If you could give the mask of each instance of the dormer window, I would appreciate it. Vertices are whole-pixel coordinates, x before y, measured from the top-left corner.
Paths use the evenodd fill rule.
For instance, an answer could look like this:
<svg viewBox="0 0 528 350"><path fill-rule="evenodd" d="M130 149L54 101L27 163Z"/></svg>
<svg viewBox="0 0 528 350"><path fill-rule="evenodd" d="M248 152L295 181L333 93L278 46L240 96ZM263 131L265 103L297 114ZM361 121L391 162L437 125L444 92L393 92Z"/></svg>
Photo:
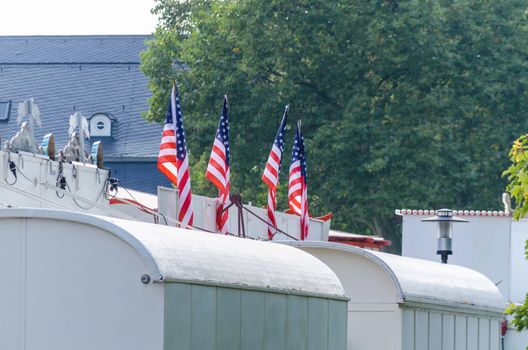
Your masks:
<svg viewBox="0 0 528 350"><path fill-rule="evenodd" d="M10 113L11 107L11 101L0 101L0 121L5 121L9 120Z"/></svg>
<svg viewBox="0 0 528 350"><path fill-rule="evenodd" d="M98 137L108 137L112 136L111 133L111 119L108 114L102 113L98 113L93 115L90 119L90 132L91 136Z"/></svg>

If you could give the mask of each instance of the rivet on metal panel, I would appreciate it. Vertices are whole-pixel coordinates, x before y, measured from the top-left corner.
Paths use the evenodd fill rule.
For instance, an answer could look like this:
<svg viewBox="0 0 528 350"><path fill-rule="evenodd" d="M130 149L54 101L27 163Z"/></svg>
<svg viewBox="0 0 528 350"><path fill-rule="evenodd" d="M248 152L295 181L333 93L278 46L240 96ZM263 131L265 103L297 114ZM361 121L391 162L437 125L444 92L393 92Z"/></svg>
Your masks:
<svg viewBox="0 0 528 350"><path fill-rule="evenodd" d="M141 281L143 284L147 284L149 283L151 279L149 275L147 274L143 274L141 277Z"/></svg>

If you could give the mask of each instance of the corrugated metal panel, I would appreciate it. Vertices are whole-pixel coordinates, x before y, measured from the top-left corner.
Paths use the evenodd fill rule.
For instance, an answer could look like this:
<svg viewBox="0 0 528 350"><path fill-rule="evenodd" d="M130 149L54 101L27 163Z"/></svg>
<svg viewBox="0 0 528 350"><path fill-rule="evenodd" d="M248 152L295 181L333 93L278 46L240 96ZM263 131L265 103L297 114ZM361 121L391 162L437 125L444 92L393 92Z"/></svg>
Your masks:
<svg viewBox="0 0 528 350"><path fill-rule="evenodd" d="M490 350L490 320L488 319L479 318L478 322L479 332L478 342L479 346L479 350Z"/></svg>
<svg viewBox="0 0 528 350"><path fill-rule="evenodd" d="M174 283L172 284L167 284L165 288L165 324L167 325L164 334L165 350L191 350L191 285ZM182 301L190 301L188 302L180 302Z"/></svg>
<svg viewBox="0 0 528 350"><path fill-rule="evenodd" d="M285 348L286 340L286 296L278 294L265 294L264 299L265 306L264 315L264 325L263 350L282 350Z"/></svg>
<svg viewBox="0 0 528 350"><path fill-rule="evenodd" d="M433 312L429 312L429 350L442 350L442 331L443 333L442 324L442 314L437 313Z"/></svg>
<svg viewBox="0 0 528 350"><path fill-rule="evenodd" d="M181 283L168 283L165 290L165 350L278 350L285 349L306 350L310 349L325 350L346 350L346 302L309 297L233 289L229 288L188 285ZM329 317L333 320L329 324ZM312 334L308 331L310 327Z"/></svg>
<svg viewBox="0 0 528 350"><path fill-rule="evenodd" d="M217 325L216 310L216 294L217 288L214 287L200 286L193 285L191 289L192 292L191 297L191 350L208 350L215 349ZM189 302L183 300L179 302Z"/></svg>
<svg viewBox="0 0 528 350"><path fill-rule="evenodd" d="M255 349L260 350L262 347L264 336L264 322L265 308L264 299L265 293L250 291L242 291L242 313L241 318L242 322L241 327L241 349Z"/></svg>
<svg viewBox="0 0 528 350"><path fill-rule="evenodd" d="M331 350L346 350L347 347L346 338L342 338L342 334L346 334L347 330L347 303L343 301L330 300L328 301L329 311L329 333L328 338L329 342L328 349Z"/></svg>
<svg viewBox="0 0 528 350"><path fill-rule="evenodd" d="M493 350L498 350L500 347L500 341L501 343L500 336L500 321L498 320L491 320L490 327L490 349Z"/></svg>
<svg viewBox="0 0 528 350"><path fill-rule="evenodd" d="M308 335L309 343L308 350L324 350L328 349L328 300L311 298L309 300L309 312Z"/></svg>
<svg viewBox="0 0 528 350"><path fill-rule="evenodd" d="M479 348L478 339L479 341L479 333L478 318L474 317L468 317L467 320L467 350L478 350Z"/></svg>
<svg viewBox="0 0 528 350"><path fill-rule="evenodd" d="M415 313L413 309L406 308L402 310L402 350L415 350L415 346L414 342L415 338Z"/></svg>
<svg viewBox="0 0 528 350"><path fill-rule="evenodd" d="M416 350L428 350L429 340L429 313L424 311L415 311L415 346Z"/></svg>
<svg viewBox="0 0 528 350"><path fill-rule="evenodd" d="M217 324L216 341L216 349L229 349L236 350L240 349L241 335L241 311L242 307L241 298L241 291L232 289L218 288L217 291L217 311L216 320Z"/></svg>
<svg viewBox="0 0 528 350"><path fill-rule="evenodd" d="M442 350L455 350L455 316L451 314L443 314L442 321L443 325L442 326Z"/></svg>
<svg viewBox="0 0 528 350"><path fill-rule="evenodd" d="M287 333L286 342L286 350L297 350L301 349L305 350L307 346L308 330L308 303L307 298L303 297L289 295L287 298L287 314L286 335Z"/></svg>
<svg viewBox="0 0 528 350"><path fill-rule="evenodd" d="M455 318L455 349L460 350L458 349L462 349L465 350L467 346L467 317L465 316L456 315Z"/></svg>
<svg viewBox="0 0 528 350"><path fill-rule="evenodd" d="M480 318L437 311L431 311L422 309L404 308L402 315L402 350L499 350L499 320L486 318L482 317Z"/></svg>

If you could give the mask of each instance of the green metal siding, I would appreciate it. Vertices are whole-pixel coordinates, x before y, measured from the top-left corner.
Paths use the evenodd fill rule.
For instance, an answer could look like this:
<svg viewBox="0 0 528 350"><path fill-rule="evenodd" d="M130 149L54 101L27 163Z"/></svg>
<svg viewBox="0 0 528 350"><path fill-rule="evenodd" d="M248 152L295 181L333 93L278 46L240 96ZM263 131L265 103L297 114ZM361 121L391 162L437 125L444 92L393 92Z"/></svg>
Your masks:
<svg viewBox="0 0 528 350"><path fill-rule="evenodd" d="M244 310L241 316L242 321L241 330L241 349L250 349L261 350L262 348L264 333L264 312L265 306L263 301L264 299L264 293L260 292L242 291L242 310Z"/></svg>
<svg viewBox="0 0 528 350"><path fill-rule="evenodd" d="M165 325L171 325L170 329L166 328L164 333L165 345L165 349L172 349L191 350L191 302L181 302L184 301L191 301L191 285L171 283L165 285L165 296L171 296L165 298Z"/></svg>
<svg viewBox="0 0 528 350"><path fill-rule="evenodd" d="M308 350L328 350L328 299L309 298L308 303L309 308L308 323Z"/></svg>
<svg viewBox="0 0 528 350"><path fill-rule="evenodd" d="M328 341L329 339L329 343L328 350L346 350L347 346L346 340L347 328L347 320L348 316L347 309L347 301L329 300L329 326L328 330L329 334ZM345 333L345 337L341 336Z"/></svg>
<svg viewBox="0 0 528 350"><path fill-rule="evenodd" d="M499 325L500 319L492 316L469 314L465 314L451 311L419 309L404 307L402 310L402 350L500 350L499 331Z"/></svg>
<svg viewBox="0 0 528 350"><path fill-rule="evenodd" d="M213 287L193 285L191 289L191 350L210 350L216 348L216 329L217 324L216 315L216 294L217 288ZM188 302L188 300L182 300L182 302Z"/></svg>
<svg viewBox="0 0 528 350"><path fill-rule="evenodd" d="M179 283L166 283L165 288L165 350L342 350L346 350L347 301L304 296L300 296L230 288Z"/></svg>
<svg viewBox="0 0 528 350"><path fill-rule="evenodd" d="M286 333L287 334L286 341L286 350L307 350L308 318L308 301L306 297L289 295L287 298L287 310Z"/></svg>
<svg viewBox="0 0 528 350"><path fill-rule="evenodd" d="M224 349L240 350L241 334L241 291L239 290L222 288L217 288L217 321L216 319L217 330L216 334L217 340L216 342L217 348Z"/></svg>
<svg viewBox="0 0 528 350"><path fill-rule="evenodd" d="M282 350L285 348L286 338L286 295L269 293L265 293L264 302L265 306L264 315L264 327L263 350Z"/></svg>

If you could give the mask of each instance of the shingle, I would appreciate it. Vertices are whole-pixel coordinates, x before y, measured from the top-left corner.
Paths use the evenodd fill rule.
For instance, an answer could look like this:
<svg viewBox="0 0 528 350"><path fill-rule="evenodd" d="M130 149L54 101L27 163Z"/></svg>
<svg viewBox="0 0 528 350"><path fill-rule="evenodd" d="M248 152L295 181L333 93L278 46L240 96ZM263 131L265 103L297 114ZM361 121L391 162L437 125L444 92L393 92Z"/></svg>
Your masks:
<svg viewBox="0 0 528 350"><path fill-rule="evenodd" d="M0 137L5 140L11 137L17 132L16 117L18 103L32 96L41 110L43 127L36 129L35 134L38 141L45 133L54 132L57 145L61 149L68 141L68 118L75 110L82 111L85 116L89 117L96 113L107 113L113 118L111 138L101 138L106 157L156 157L158 152L162 126L156 123L146 122L140 114L148 110L148 99L151 95L146 78L139 69L139 64L112 64L101 63L89 65L75 64L47 65L45 64L0 66L0 101L12 100L11 118L6 122L0 122ZM3 40L0 36L0 46ZM87 44L93 43L90 39ZM125 42L130 41L125 37ZM95 137L92 141L99 140Z"/></svg>
<svg viewBox="0 0 528 350"><path fill-rule="evenodd" d="M9 121L0 121L0 137L2 143L15 135L19 128L16 122L18 103L32 96L40 109L43 126L35 130L35 138L39 143L43 135L52 132L55 136L57 149L63 148L68 140L68 117L76 110L89 117L97 113L107 113L112 119L112 137L94 138L86 142L86 149L90 148L91 143L101 139L103 143L105 159L120 158L121 162L106 163L128 188L154 193L158 184L168 186L169 182L157 169L155 161L158 154L163 125L146 122L140 114L148 110L148 99L151 95L147 79L139 69L139 52L145 48L144 41L151 36L83 36L31 37L0 37L0 101L12 101L11 115ZM134 162L139 159L151 161Z"/></svg>
<svg viewBox="0 0 528 350"><path fill-rule="evenodd" d="M69 63L134 62L139 63L139 52L145 49L145 41L153 37L146 35L124 35L120 36L102 35L100 36L10 36L0 37L0 64L11 63L35 63L39 64L46 63Z"/></svg>

